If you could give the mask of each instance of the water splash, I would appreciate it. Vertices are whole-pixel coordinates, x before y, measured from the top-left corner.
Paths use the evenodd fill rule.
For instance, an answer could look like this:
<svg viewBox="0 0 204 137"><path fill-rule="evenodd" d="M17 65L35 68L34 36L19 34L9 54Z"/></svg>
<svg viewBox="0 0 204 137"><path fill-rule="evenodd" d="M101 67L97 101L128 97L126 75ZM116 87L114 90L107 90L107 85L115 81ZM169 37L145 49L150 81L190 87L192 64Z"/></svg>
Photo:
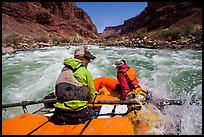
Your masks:
<svg viewBox="0 0 204 137"><path fill-rule="evenodd" d="M166 118L168 124L164 126L162 130L156 128L152 130L152 134L158 134L189 135L194 134L198 135L202 134L202 51L195 51L189 50L175 51L137 48L117 47L93 46L89 45L89 50L97 57L87 66L94 78L102 76L107 76L116 78L116 69L111 65L118 59L125 59L128 65L136 69L138 73L138 79L142 88L152 91L152 93L155 98L178 99L186 100L185 104L181 106L166 106L162 113ZM11 103L26 100L43 99L43 97L54 90L54 85L59 74L63 66L63 59L69 57L73 57L74 50L78 47L69 45L65 47L56 47L44 48L33 51L28 51L18 52L14 54L6 54L2 56L2 103ZM10 117L22 113L22 108L8 108L9 114L2 110L2 120L8 119ZM189 105L189 101L193 99L198 100L201 104L200 106L195 104ZM36 110L36 106L28 108L32 111Z"/></svg>

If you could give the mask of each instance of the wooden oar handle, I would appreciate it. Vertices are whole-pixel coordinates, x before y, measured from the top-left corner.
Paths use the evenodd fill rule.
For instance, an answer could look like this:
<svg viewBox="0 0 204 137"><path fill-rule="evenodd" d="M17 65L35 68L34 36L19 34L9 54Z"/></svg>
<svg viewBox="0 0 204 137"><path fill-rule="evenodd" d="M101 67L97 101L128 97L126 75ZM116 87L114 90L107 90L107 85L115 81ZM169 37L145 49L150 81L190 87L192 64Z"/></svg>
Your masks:
<svg viewBox="0 0 204 137"><path fill-rule="evenodd" d="M57 99L55 98L53 98L51 99L38 100L32 101L24 101L16 103L4 104L2 104L2 108L16 107L19 106L25 106L34 104L45 103L53 103L57 101Z"/></svg>

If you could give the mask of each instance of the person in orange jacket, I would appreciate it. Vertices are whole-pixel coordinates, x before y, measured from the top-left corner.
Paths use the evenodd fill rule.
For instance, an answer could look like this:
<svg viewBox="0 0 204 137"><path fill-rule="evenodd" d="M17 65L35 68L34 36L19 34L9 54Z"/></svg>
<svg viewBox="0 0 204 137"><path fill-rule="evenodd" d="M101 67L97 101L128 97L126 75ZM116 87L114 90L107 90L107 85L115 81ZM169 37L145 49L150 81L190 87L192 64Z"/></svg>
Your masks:
<svg viewBox="0 0 204 137"><path fill-rule="evenodd" d="M122 89L122 95L121 100L125 100L127 94L131 91L137 88L137 87L140 88L140 86L136 76L137 76L137 74L135 70L127 65L125 60L121 60L121 59L115 62L113 66L117 68L117 78L119 82Z"/></svg>

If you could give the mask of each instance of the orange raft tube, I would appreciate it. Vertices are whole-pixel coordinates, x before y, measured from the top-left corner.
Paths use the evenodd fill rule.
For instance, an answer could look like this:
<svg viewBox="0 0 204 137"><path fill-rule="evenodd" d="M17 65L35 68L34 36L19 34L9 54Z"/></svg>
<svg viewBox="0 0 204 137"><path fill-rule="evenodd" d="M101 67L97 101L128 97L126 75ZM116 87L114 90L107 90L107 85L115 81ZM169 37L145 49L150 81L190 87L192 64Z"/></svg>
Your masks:
<svg viewBox="0 0 204 137"><path fill-rule="evenodd" d="M88 121L84 123L76 125L56 125L49 121L47 120L50 118L43 115L37 114L23 114L2 122L2 134L5 135L92 135L112 135L134 135L133 126L128 116L126 115L114 117L113 115L110 115L110 117L100 117L100 113L102 112L102 109L106 109L102 114L107 113L107 107L111 108L112 106L111 105L95 104L96 105L89 104L89 107L98 108L100 109L99 116L98 116L90 121ZM108 77L99 77L101 78L96 78L94 81L95 87L97 91L100 91L100 87L101 88L105 87L110 93L109 95L105 94L101 95L101 94L97 95L96 100L119 100L118 96L118 92L114 92L118 83L117 79ZM119 107L121 106L120 104Z"/></svg>
<svg viewBox="0 0 204 137"><path fill-rule="evenodd" d="M105 87L109 92L113 91L117 89L117 84L119 84L118 80L114 78L102 76L103 77L101 77L94 79L94 84L96 92L97 90L98 92L100 88Z"/></svg>

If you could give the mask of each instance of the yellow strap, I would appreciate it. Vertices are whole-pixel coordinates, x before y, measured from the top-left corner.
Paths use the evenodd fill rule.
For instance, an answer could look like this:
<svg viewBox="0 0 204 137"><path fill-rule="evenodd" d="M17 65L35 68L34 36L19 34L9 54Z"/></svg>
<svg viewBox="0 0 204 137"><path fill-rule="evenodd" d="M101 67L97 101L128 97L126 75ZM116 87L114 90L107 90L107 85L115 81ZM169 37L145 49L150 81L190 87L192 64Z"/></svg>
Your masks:
<svg viewBox="0 0 204 137"><path fill-rule="evenodd" d="M110 92L105 88L107 87L103 87L99 89L99 94L104 95L110 95Z"/></svg>

